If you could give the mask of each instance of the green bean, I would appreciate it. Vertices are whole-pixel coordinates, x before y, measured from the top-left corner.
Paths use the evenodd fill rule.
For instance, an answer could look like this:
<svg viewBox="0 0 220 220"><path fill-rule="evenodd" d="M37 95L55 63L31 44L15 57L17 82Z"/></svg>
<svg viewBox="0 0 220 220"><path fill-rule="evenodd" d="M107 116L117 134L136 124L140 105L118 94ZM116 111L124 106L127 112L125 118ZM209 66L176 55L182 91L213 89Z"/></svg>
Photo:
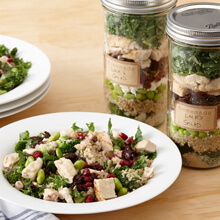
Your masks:
<svg viewBox="0 0 220 220"><path fill-rule="evenodd" d="M199 132L198 137L201 138L201 139L206 137L207 135L207 133L205 132Z"/></svg>
<svg viewBox="0 0 220 220"><path fill-rule="evenodd" d="M38 171L37 178L37 183L40 185L44 182L45 178L45 173L43 169L41 169Z"/></svg>
<svg viewBox="0 0 220 220"><path fill-rule="evenodd" d="M153 101L157 101L162 97L162 93L159 92L155 94L153 100Z"/></svg>
<svg viewBox="0 0 220 220"><path fill-rule="evenodd" d="M117 177L114 177L115 185L115 187L116 191L120 191L123 187L120 181Z"/></svg>
<svg viewBox="0 0 220 220"><path fill-rule="evenodd" d="M32 162L35 160L33 156L29 156L26 161L25 163L25 167L26 167Z"/></svg>
<svg viewBox="0 0 220 220"><path fill-rule="evenodd" d="M117 195L119 196L117 197L122 196L124 195L127 194L128 191L127 188L123 187L124 188L121 188Z"/></svg>
<svg viewBox="0 0 220 220"><path fill-rule="evenodd" d="M123 95L125 98L130 99L135 99L135 96L136 95L127 93Z"/></svg>
<svg viewBox="0 0 220 220"><path fill-rule="evenodd" d="M114 88L114 90L118 95L122 96L124 94L120 86L118 85L117 84Z"/></svg>
<svg viewBox="0 0 220 220"><path fill-rule="evenodd" d="M86 162L82 160L78 160L74 163L74 167L79 170L80 170L84 167L85 163Z"/></svg>
<svg viewBox="0 0 220 220"><path fill-rule="evenodd" d="M117 92L113 91L112 92L112 96L117 102L118 100L118 96Z"/></svg>
<svg viewBox="0 0 220 220"><path fill-rule="evenodd" d="M187 128L187 130L191 135L195 136L199 133L197 131L189 130Z"/></svg>
<svg viewBox="0 0 220 220"><path fill-rule="evenodd" d="M61 158L63 155L62 150L61 152L60 148L57 148L56 150L56 154L58 158Z"/></svg>
<svg viewBox="0 0 220 220"><path fill-rule="evenodd" d="M116 144L113 148L113 150L117 150L115 149L120 150L121 150L121 147L117 145Z"/></svg>
<svg viewBox="0 0 220 220"><path fill-rule="evenodd" d="M139 93L137 93L136 96L137 99L142 101L146 100L147 97L143 94Z"/></svg>
<svg viewBox="0 0 220 220"><path fill-rule="evenodd" d="M149 91L146 93L146 97L151 100L152 99L154 98L154 92L153 91Z"/></svg>
<svg viewBox="0 0 220 220"><path fill-rule="evenodd" d="M184 135L184 130L185 129L181 128L178 130L179 136L183 137Z"/></svg>
<svg viewBox="0 0 220 220"><path fill-rule="evenodd" d="M58 140L60 137L60 132L57 132L53 134L48 138L48 142L50 142Z"/></svg>
<svg viewBox="0 0 220 220"><path fill-rule="evenodd" d="M146 89L140 88L137 90L138 93L145 94L148 92Z"/></svg>

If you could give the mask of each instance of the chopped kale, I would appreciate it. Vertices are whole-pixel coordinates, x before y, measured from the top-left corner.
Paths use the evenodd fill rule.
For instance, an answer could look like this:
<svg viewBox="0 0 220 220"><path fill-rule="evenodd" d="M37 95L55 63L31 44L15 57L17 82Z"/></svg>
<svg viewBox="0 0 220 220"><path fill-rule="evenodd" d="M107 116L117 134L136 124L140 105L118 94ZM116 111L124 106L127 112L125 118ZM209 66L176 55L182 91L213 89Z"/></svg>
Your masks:
<svg viewBox="0 0 220 220"><path fill-rule="evenodd" d="M62 140L57 141L58 145L59 145L59 149L60 149L62 153L69 153L73 152L73 154L76 150L75 146L74 148L75 145L80 143L80 140L79 139L75 139L73 140L69 140L65 141L67 140L60 141Z"/></svg>

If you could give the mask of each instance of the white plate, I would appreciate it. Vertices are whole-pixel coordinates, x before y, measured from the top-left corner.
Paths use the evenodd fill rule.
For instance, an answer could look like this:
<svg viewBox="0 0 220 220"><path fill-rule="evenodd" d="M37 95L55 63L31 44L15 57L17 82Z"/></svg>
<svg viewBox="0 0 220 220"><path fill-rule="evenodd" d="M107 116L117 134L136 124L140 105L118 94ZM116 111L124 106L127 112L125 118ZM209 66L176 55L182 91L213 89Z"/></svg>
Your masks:
<svg viewBox="0 0 220 220"><path fill-rule="evenodd" d="M27 103L19 107L15 108L11 110L0 113L0 118L3 118L8 116L13 115L26 109L32 106L38 102L46 95L50 88L51 82L51 80L49 80L49 84L43 92L38 96L34 99Z"/></svg>
<svg viewBox="0 0 220 220"><path fill-rule="evenodd" d="M36 90L42 86L50 76L51 66L50 62L47 56L39 49L33 45L22 40L2 35L0 35L0 44L4 44L7 48L12 49L17 46L18 51L17 55L19 58L23 58L24 61L31 61L32 63L32 67L28 70L28 75L22 84L7 93L0 95L0 105L8 103L28 95Z"/></svg>
<svg viewBox="0 0 220 220"><path fill-rule="evenodd" d="M1 182L0 198L15 204L31 209L47 212L65 214L84 214L106 212L125 208L139 204L149 200L153 198L161 193L171 186L178 176L182 166L182 161L179 151L174 143L164 134L158 130L150 126L132 119L127 118L114 115L98 113L74 112L68 112L64 113L56 113L37 116L21 120L8 125L0 129L0 138L1 142L0 155L0 166L2 169L3 158L9 153L13 152L14 148L14 143L19 139L19 133L28 130L31 136L36 135L43 131L56 132L62 129L70 128L75 121L79 127L87 128L85 123L94 122L97 131L108 130L108 121L110 117L111 119L113 127L112 128L125 133L130 136L135 134L139 124L143 134L144 138L148 138L157 145L157 156L152 165L155 169L155 176L147 182L148 183L133 192L121 197L101 202L87 203L81 203L72 204L51 202L42 200L25 195L11 186L0 171L0 184Z"/></svg>
<svg viewBox="0 0 220 220"><path fill-rule="evenodd" d="M19 107L26 104L31 101L33 100L45 92L47 88L48 88L51 83L51 78L49 78L41 87L32 93L24 97L19 99L6 104L0 105L0 113L2 113Z"/></svg>

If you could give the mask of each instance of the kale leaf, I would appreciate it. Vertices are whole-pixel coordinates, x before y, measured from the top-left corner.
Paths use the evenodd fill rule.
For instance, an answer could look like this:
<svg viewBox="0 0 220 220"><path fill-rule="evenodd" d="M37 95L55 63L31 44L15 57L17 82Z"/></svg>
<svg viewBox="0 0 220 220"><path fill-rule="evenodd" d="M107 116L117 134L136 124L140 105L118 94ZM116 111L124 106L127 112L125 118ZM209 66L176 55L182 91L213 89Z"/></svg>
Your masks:
<svg viewBox="0 0 220 220"><path fill-rule="evenodd" d="M62 153L69 153L73 152L73 154L76 150L75 146L74 148L75 145L80 143L80 140L79 139L76 139L72 140L66 140L68 141L64 140L62 140L64 141L60 140L57 142L59 146L59 150L60 149Z"/></svg>
<svg viewBox="0 0 220 220"><path fill-rule="evenodd" d="M141 47L145 48L154 47L158 47L161 45L160 40L164 37L165 33L166 21L166 15L156 16L151 16L129 15L121 15L109 13L107 13L106 16L106 32L115 35L123 36L127 38L128 39L132 39L138 43Z"/></svg>

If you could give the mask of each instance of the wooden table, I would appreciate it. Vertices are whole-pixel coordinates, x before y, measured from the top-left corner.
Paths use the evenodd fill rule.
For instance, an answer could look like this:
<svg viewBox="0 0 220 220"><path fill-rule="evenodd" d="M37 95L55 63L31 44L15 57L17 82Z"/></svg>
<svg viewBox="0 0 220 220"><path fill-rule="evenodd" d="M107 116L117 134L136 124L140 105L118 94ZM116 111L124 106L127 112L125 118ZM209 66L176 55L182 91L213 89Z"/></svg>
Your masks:
<svg viewBox="0 0 220 220"><path fill-rule="evenodd" d="M37 104L24 111L8 117L0 119L0 127L24 118L47 113L75 111L104 112L103 81L103 12L100 2L96 0L50 0L46 1L42 0L11 0L7 1L1 1L0 14L0 33L6 35L25 40L35 45L44 51L48 56L52 65L52 85L46 96ZM220 193L219 168L206 170L190 169L184 167L179 177L173 185L163 193L155 198L149 201L131 208L112 212L88 215L55 215L63 220L77 219L84 220L108 220L113 219L128 220L141 219L139 220L154 219L220 219ZM179 0L178 5L185 3L192 2L191 0ZM165 123L159 129L165 132ZM213 0L213 2L219 2L219 0ZM199 0L194 0L194 2L199 2Z"/></svg>

